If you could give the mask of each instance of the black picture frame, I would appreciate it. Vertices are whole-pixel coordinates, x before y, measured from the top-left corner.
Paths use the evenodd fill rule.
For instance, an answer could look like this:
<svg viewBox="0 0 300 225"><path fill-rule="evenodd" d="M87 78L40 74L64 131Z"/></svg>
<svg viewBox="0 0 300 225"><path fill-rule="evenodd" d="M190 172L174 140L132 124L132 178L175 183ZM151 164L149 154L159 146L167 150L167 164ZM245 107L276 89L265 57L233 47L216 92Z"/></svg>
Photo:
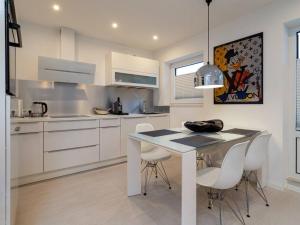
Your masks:
<svg viewBox="0 0 300 225"><path fill-rule="evenodd" d="M233 101L228 102L224 102L216 101L216 92L214 89L214 104L219 105L227 105L246 104L251 104L249 105L258 104L263 104L264 102L264 59L264 34L265 33L262 32L252 35L239 39L222 44L214 47L214 63L216 66L216 59L215 55L216 49L229 45L247 40L248 39L252 39L256 37L262 38L261 39L261 95L259 101L253 102L231 102Z"/></svg>

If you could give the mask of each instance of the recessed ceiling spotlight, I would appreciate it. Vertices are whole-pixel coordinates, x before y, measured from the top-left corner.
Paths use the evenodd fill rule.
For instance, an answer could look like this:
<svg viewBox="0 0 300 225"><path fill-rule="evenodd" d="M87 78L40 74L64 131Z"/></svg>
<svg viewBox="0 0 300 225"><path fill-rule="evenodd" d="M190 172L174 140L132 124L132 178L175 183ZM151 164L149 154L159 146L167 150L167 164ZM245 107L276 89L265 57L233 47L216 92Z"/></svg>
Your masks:
<svg viewBox="0 0 300 225"><path fill-rule="evenodd" d="M153 40L158 40L158 36L157 35L153 35Z"/></svg>
<svg viewBox="0 0 300 225"><path fill-rule="evenodd" d="M55 3L52 7L54 11L60 11L61 7L60 9L60 5L56 4Z"/></svg>
<svg viewBox="0 0 300 225"><path fill-rule="evenodd" d="M112 28L114 28L114 29L118 28L118 24L114 22L113 24L112 22Z"/></svg>

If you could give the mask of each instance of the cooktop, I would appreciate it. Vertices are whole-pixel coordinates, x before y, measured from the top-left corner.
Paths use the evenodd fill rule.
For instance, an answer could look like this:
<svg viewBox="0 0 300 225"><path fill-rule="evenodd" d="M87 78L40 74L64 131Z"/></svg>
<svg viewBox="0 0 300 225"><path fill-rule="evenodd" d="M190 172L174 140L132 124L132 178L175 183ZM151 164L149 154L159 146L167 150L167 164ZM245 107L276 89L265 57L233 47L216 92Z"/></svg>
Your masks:
<svg viewBox="0 0 300 225"><path fill-rule="evenodd" d="M53 116L49 116L52 118L71 118L86 117L91 117L88 115L55 115Z"/></svg>

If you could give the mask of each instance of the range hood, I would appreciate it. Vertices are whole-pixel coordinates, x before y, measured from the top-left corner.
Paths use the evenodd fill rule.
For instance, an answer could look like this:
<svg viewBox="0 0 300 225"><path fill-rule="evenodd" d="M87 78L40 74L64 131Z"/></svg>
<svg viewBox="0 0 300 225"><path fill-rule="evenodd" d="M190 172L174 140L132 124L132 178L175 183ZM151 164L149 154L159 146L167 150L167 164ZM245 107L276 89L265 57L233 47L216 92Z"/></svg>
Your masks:
<svg viewBox="0 0 300 225"><path fill-rule="evenodd" d="M38 57L38 63L39 67L38 70L39 76L39 80L44 80L57 82L72 83L82 83L89 84L94 82L94 78L96 66L95 64L91 64L74 61L44 57Z"/></svg>
<svg viewBox="0 0 300 225"><path fill-rule="evenodd" d="M43 57L45 56L39 56L38 61L38 74L39 80L44 80L57 82L72 83L80 83L89 84L94 82L95 73L96 69L96 65L82 62L75 61L75 31L71 29L67 28L61 28L61 56L59 59L55 58Z"/></svg>

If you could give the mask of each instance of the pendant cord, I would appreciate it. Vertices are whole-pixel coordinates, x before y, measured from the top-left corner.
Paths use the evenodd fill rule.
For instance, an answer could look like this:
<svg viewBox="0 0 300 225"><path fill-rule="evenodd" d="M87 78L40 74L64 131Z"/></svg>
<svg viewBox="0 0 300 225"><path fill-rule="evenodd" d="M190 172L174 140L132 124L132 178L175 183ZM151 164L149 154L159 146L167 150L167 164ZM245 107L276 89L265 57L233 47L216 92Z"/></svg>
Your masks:
<svg viewBox="0 0 300 225"><path fill-rule="evenodd" d="M210 10L209 5L210 7L210 2L208 2L208 64L210 64L209 60L210 62L210 48L209 50L210 46Z"/></svg>

